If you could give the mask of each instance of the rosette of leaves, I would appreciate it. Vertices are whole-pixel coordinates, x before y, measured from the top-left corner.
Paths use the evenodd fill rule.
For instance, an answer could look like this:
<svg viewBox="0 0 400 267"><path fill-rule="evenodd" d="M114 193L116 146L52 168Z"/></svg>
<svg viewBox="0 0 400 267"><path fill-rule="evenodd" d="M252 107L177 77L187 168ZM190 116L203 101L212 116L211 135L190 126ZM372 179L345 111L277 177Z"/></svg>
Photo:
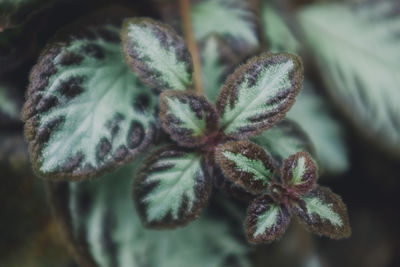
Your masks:
<svg viewBox="0 0 400 267"><path fill-rule="evenodd" d="M125 21L122 33L123 44L126 60L143 81L158 88L162 92L160 96L160 119L163 128L175 143L162 147L146 159L134 183L134 196L136 205L145 225L157 228L172 228L180 225L184 225L198 217L201 211L207 203L211 192L213 173L217 167L215 163L215 148L229 140L243 140L256 135L276 124L293 104L296 96L301 88L302 76L302 68L300 60L292 54L262 54L252 58L233 72L227 79L217 99L215 107L202 95L190 89L192 84L191 75L191 57L180 38L167 26L149 19L134 18Z"/></svg>
<svg viewBox="0 0 400 267"><path fill-rule="evenodd" d="M306 152L299 152L288 157L283 163L279 174L273 167L273 160L264 150L247 141L232 141L219 146L216 153L216 160L228 178L239 184L249 191L259 194L249 206L245 225L248 241L252 243L268 243L280 238L284 233L290 222L292 216L296 216L300 221L310 232L336 239L350 236L350 229L346 206L338 195L334 194L330 189L317 185L317 168L311 156Z"/></svg>

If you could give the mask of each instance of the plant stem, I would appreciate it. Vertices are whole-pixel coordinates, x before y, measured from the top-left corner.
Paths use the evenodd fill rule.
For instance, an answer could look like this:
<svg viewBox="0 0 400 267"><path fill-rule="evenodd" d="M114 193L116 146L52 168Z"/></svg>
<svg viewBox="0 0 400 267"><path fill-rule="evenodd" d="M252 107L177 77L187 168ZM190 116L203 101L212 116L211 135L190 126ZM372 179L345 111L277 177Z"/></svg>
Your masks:
<svg viewBox="0 0 400 267"><path fill-rule="evenodd" d="M192 25L191 20L190 5L189 0L179 0L180 11L183 28L184 36L188 46L188 48L192 56L193 61L194 73L193 77L194 79L194 85L195 89L199 94L203 94L203 88L201 74L202 74L201 70L200 57L198 51L197 45L194 37Z"/></svg>

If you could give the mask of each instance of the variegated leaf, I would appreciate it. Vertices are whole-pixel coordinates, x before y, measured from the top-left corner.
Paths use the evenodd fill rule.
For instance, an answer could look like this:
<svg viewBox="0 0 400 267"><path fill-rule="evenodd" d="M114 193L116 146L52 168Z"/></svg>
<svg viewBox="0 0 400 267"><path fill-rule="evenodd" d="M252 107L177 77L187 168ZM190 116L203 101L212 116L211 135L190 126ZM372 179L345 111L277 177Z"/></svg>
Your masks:
<svg viewBox="0 0 400 267"><path fill-rule="evenodd" d="M202 71L202 79L204 88L204 92L207 98L213 103L215 103L220 89L228 73L234 65L237 59L234 53L228 45L217 35L211 35L202 42L201 41L200 49L202 65L201 69Z"/></svg>
<svg viewBox="0 0 400 267"><path fill-rule="evenodd" d="M229 42L230 46L234 48L238 51L246 53L250 49L254 48L258 45L258 41L256 29L256 16L250 9L248 1L243 0L205 0L192 4L191 15L193 23L194 32L196 40L200 41L213 34L218 34L223 37Z"/></svg>
<svg viewBox="0 0 400 267"><path fill-rule="evenodd" d="M137 161L124 166L111 173L93 181L75 182L59 182L50 184L50 203L59 221L60 221L68 243L79 266L108 267L132 267L136 266L159 267L178 267L182 266L199 267L209 266L216 267L225 267L228 259L237 262L239 267L246 267L250 266L247 252L249 248L232 235L229 226L226 222L212 218L209 212L185 228L167 231L157 231L145 229L142 225L131 199L131 188L132 178L142 162Z"/></svg>
<svg viewBox="0 0 400 267"><path fill-rule="evenodd" d="M172 139L173 139L183 146L190 147L198 146L204 144L207 140L207 135L217 130L218 124L218 116L213 106L208 102L204 96L197 95L195 92L185 91L187 92L167 90L162 93L160 97L160 116L164 130L169 133Z"/></svg>
<svg viewBox="0 0 400 267"><path fill-rule="evenodd" d="M282 171L282 180L283 184L291 188L295 189L298 193L303 194L307 193L314 188L317 178L317 168L313 160L309 154L305 152L299 152L292 155L285 160L283 164Z"/></svg>
<svg viewBox="0 0 400 267"><path fill-rule="evenodd" d="M284 119L279 122L274 126L266 131L263 132L259 135L251 138L250 140L260 146L270 154L281 165L284 159L288 158L291 155L301 151L304 151L314 155L314 148L311 142L306 134L295 122L290 120Z"/></svg>
<svg viewBox="0 0 400 267"><path fill-rule="evenodd" d="M30 153L34 169L38 175L43 177L81 179L91 177L129 161L146 147L152 141L155 130L155 119L153 115L157 102L157 97L151 94L150 89L142 85L123 60L119 35L119 30L124 13L107 10L79 22L59 35L46 49L31 72L30 83L27 93L27 98L23 111L23 119L25 123L25 135L30 145Z"/></svg>
<svg viewBox="0 0 400 267"><path fill-rule="evenodd" d="M256 194L264 192L267 188L269 183L273 176L275 169L274 164L270 158L263 149L252 143L247 141L231 141L218 146L215 153L215 157L216 161L221 168L226 177L232 180L243 187L248 191Z"/></svg>
<svg viewBox="0 0 400 267"><path fill-rule="evenodd" d="M398 7L398 0L381 0L379 1L358 1L359 5L354 6L350 4L342 3L325 4L309 6L302 10L299 15L299 23L304 31L304 38L310 52L315 59L330 94L340 108L351 120L361 133L375 140L383 147L400 156L400 106L398 100L400 96L400 48L399 26L400 14Z"/></svg>
<svg viewBox="0 0 400 267"><path fill-rule="evenodd" d="M336 239L344 238L349 236L351 232L346 207L339 196L335 194L328 188L319 186L306 195L302 196L302 203L294 203L292 206L293 213L297 215L301 221L310 232Z"/></svg>
<svg viewBox="0 0 400 267"><path fill-rule="evenodd" d="M211 187L211 181L205 168L203 160L201 156L194 152L190 152L178 147L169 146L154 152L145 162L134 185L135 202L144 224L149 227L162 228L173 228L178 226L185 225L198 217L201 211L207 203L210 195Z"/></svg>
<svg viewBox="0 0 400 267"><path fill-rule="evenodd" d="M290 222L291 216L288 210L285 206L276 204L270 197L266 195L262 195L255 199L250 205L247 212L247 216L245 224L246 233L248 241L255 244L262 243L269 243L280 238L286 230Z"/></svg>
<svg viewBox="0 0 400 267"><path fill-rule="evenodd" d="M288 118L298 123L307 135L314 146L315 150L315 154L311 153L314 158L318 160L318 165L322 171L338 174L346 171L349 167L349 158L345 141L344 127L335 116L331 109L330 103L324 99L321 95L318 95L309 80L305 80L303 88L300 93L296 98L296 102L287 114Z"/></svg>
<svg viewBox="0 0 400 267"><path fill-rule="evenodd" d="M123 49L125 53L125 57L130 66L137 72L142 80L152 86L156 87L160 90L170 89L177 90L184 90L192 86L192 75L193 69L191 57L183 39L179 36L167 25L153 20L149 18L132 18L125 20L122 31Z"/></svg>
<svg viewBox="0 0 400 267"><path fill-rule="evenodd" d="M220 115L221 125L226 135L242 138L257 134L271 127L283 117L293 104L296 96L301 88L302 80L302 67L301 62L296 56L284 53L278 54L271 54L265 53L251 59L245 64L237 69L229 76L218 97L217 102L217 109Z"/></svg>

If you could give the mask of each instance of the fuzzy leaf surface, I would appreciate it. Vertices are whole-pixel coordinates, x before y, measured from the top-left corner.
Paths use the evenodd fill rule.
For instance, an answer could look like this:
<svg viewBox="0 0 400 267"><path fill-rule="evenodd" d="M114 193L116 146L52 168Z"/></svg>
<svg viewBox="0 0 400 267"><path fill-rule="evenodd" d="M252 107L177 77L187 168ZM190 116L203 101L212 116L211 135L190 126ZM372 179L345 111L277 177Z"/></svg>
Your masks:
<svg viewBox="0 0 400 267"><path fill-rule="evenodd" d="M330 4L309 6L300 12L299 21L304 31L306 43L319 66L321 73L331 95L335 101L361 131L369 137L373 138L389 150L400 156L400 106L397 101L400 97L400 38L398 34L400 17L398 10L398 0L383 0L381 1L365 1L355 6L343 4Z"/></svg>
<svg viewBox="0 0 400 267"><path fill-rule="evenodd" d="M115 267L130 267L134 266L163 267L189 266L194 267L225 267L228 257L238 263L238 267L251 267L247 254L248 248L231 234L228 224L212 218L207 214L186 227L174 230L164 231L149 230L143 227L132 200L132 178L140 165L140 160L134 163L128 164L96 180L77 183L68 182L52 183L50 187L51 204L64 227L62 229L67 232L68 241L72 243L80 266Z"/></svg>
<svg viewBox="0 0 400 267"><path fill-rule="evenodd" d="M226 39L231 46L241 51L256 47L258 44L256 29L256 15L250 10L248 2L244 0L206 0L204 1L199 1L192 5L191 14L194 32L196 40L200 41L213 34L218 34Z"/></svg>
<svg viewBox="0 0 400 267"><path fill-rule="evenodd" d="M343 127L334 115L328 102L321 96L316 93L314 87L309 81L305 80L304 87L296 98L296 102L289 112L287 113L287 117L299 124L309 138L315 149L315 153L306 150L318 160L318 165L324 171L337 174L344 172L349 168L349 158L345 141L344 131ZM269 129L268 133L273 129Z"/></svg>
<svg viewBox="0 0 400 267"><path fill-rule="evenodd" d="M243 138L257 134L273 126L283 117L293 104L296 96L301 88L302 78L302 66L300 61L296 56L284 53L278 54L272 54L264 53L259 56L251 58L247 63L237 69L229 76L218 97L217 102L217 109L220 115L221 126L224 130L225 134L239 138Z"/></svg>
<svg viewBox="0 0 400 267"><path fill-rule="evenodd" d="M308 230L313 233L330 237L331 238L338 239L348 237L351 233L348 216L346 207L339 196L333 193L329 188L319 186L306 195L302 196L303 203L293 204L292 210L299 218Z"/></svg>
<svg viewBox="0 0 400 267"><path fill-rule="evenodd" d="M183 146L190 147L198 146L205 143L207 135L215 131L218 125L218 117L214 108L207 100L204 96L197 95L196 93L187 91L175 91L169 90L162 93L160 97L160 116L164 130L169 133L172 139L173 139Z"/></svg>
<svg viewBox="0 0 400 267"><path fill-rule="evenodd" d="M125 53L125 57L130 66L138 73L142 80L152 86L156 87L160 90L170 89L177 90L184 90L192 86L192 75L193 69L191 57L183 39L179 36L167 25L153 20L149 18L133 18L125 20L122 31L123 49Z"/></svg>
<svg viewBox="0 0 400 267"><path fill-rule="evenodd" d="M255 199L250 205L247 214L245 225L247 238L249 242L254 244L263 243L269 243L280 238L286 230L290 222L291 216L287 208L282 205L276 204L270 197L266 195L262 195Z"/></svg>
<svg viewBox="0 0 400 267"><path fill-rule="evenodd" d="M204 92L209 101L215 103L220 89L223 84L224 80L231 68L236 62L236 58L234 53L228 45L218 35L212 35L201 42L200 48L202 67L202 79L204 88Z"/></svg>
<svg viewBox="0 0 400 267"><path fill-rule="evenodd" d="M152 141L155 130L154 110L157 104L157 97L151 94L150 89L139 82L137 77L124 62L120 46L119 31L123 14L119 13L111 14L107 11L93 16L66 30L46 49L33 69L31 73L26 102L23 109L23 119L25 123L25 135L30 145L30 152L35 172L40 176L45 177L69 179L81 179L95 176L107 170L128 162L146 147ZM104 16L108 17L105 21Z"/></svg>
<svg viewBox="0 0 400 267"><path fill-rule="evenodd" d="M275 167L270 157L265 152L263 149L252 143L247 141L231 141L217 147L215 155L216 161L221 168L227 178L232 180L243 187L248 191L257 194L266 190L275 170Z"/></svg>
<svg viewBox="0 0 400 267"><path fill-rule="evenodd" d="M317 178L317 168L313 160L309 154L305 152L299 152L292 155L285 160L283 164L282 171L282 182L286 185L290 187L295 189L299 193L304 194L309 192L315 185Z"/></svg>
<svg viewBox="0 0 400 267"><path fill-rule="evenodd" d="M135 202L144 223L147 227L164 228L173 228L178 226L185 225L198 217L201 211L207 203L210 195L211 187L211 182L205 169L204 168L201 156L194 152L189 152L179 147L169 146L156 151L145 161L144 166L140 172L134 186Z"/></svg>
<svg viewBox="0 0 400 267"><path fill-rule="evenodd" d="M277 161L281 164L283 163L284 159L288 158L289 156L298 152L303 151L307 152L313 155L314 151L312 144L307 135L295 122L290 120L284 119L279 122L274 126L266 131L263 132L259 135L249 139L260 146L265 150Z"/></svg>

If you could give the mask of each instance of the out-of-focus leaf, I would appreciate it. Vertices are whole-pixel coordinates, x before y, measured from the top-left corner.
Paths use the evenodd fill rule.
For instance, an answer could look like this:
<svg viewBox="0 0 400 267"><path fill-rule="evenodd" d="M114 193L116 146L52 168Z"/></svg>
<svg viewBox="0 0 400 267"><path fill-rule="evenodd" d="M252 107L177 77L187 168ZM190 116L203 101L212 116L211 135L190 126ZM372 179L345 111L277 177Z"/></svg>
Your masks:
<svg viewBox="0 0 400 267"><path fill-rule="evenodd" d="M248 1L242 0L206 0L202 1L198 1L192 5L191 15L193 23L194 32L196 40L200 41L212 34L218 34L226 39L231 46L240 50L247 50L256 47L258 44L256 29L256 18L254 13L250 11Z"/></svg>
<svg viewBox="0 0 400 267"><path fill-rule="evenodd" d="M263 32L268 42L268 51L275 52L288 52L295 53L300 49L300 44L294 36L290 29L287 25L282 14L268 1L264 0L262 4L262 9L261 13L262 19Z"/></svg>
<svg viewBox="0 0 400 267"><path fill-rule="evenodd" d="M11 96L9 90L9 86L6 85L0 82L0 126L6 119L19 120L20 115L19 106L19 105L14 97Z"/></svg>
<svg viewBox="0 0 400 267"><path fill-rule="evenodd" d="M336 102L362 132L374 138L390 150L400 154L400 107L398 99L400 99L400 43L399 30L400 14L397 0L382 0L380 1L367 1L355 6L343 4L323 4L307 7L300 12L299 21L305 35L305 40L310 52L314 56L331 95Z"/></svg>
<svg viewBox="0 0 400 267"><path fill-rule="evenodd" d="M24 106L23 117L25 124L25 135L30 144L30 152L34 169L39 176L55 178L65 178L80 179L91 177L129 161L146 147L152 140L155 130L154 110L157 103L157 97L151 93L150 89L139 82L137 77L123 60L119 35L121 21L127 14L119 10L107 10L89 17L69 28L48 46L31 72L30 83L27 93L27 100Z"/></svg>
<svg viewBox="0 0 400 267"><path fill-rule="evenodd" d="M286 119L284 119L268 130L263 132L259 135L251 138L250 140L263 148L277 161L282 164L284 159L288 158L291 155L301 151L304 151L314 155L314 149L311 142L308 137L306 133L293 121Z"/></svg>
<svg viewBox="0 0 400 267"><path fill-rule="evenodd" d="M231 49L219 36L215 35L211 35L202 42L200 46L201 59L202 63L201 69L202 71L202 77L205 96L213 103L215 103L220 89L226 77L228 71L231 70L236 61L236 58L234 53Z"/></svg>
<svg viewBox="0 0 400 267"><path fill-rule="evenodd" d="M207 203L211 192L211 181L205 168L203 160L201 156L194 152L189 152L181 148L173 146L168 146L155 151L145 162L134 184L134 188L135 202L143 222L147 227L164 228L175 228L179 226L185 225L197 218Z"/></svg>
<svg viewBox="0 0 400 267"><path fill-rule="evenodd" d="M125 53L125 57L130 65L139 75L141 79L150 85L156 87L160 90L170 89L177 90L184 90L192 86L192 71L193 73L192 59L187 48L184 40L179 36L167 25L148 18L133 18L125 20L122 32L123 48Z"/></svg>
<svg viewBox="0 0 400 267"><path fill-rule="evenodd" d="M222 170L226 177L245 188L248 191L257 194L267 190L268 185L272 178L275 170L275 167L271 159L262 148L248 141L231 141L218 146L215 153L215 157L216 161Z"/></svg>
<svg viewBox="0 0 400 267"><path fill-rule="evenodd" d="M299 124L304 131L308 136L314 146L316 155L315 159L316 159L320 168L329 173L340 173L346 171L349 167L347 150L344 138L343 130L339 122L335 119L330 111L329 104L328 102L314 92L311 84L306 80L304 83L304 87L296 99L296 102L292 108L287 114L287 118L292 120Z"/></svg>
<svg viewBox="0 0 400 267"><path fill-rule="evenodd" d="M297 56L285 53L275 54L264 53L264 54L252 58L245 64L236 69L228 78L219 95L217 101L217 109L220 115L222 128L227 135L242 138L257 134L271 127L279 121L293 105L295 98L300 90L302 82L302 65L300 60Z"/></svg>
<svg viewBox="0 0 400 267"><path fill-rule="evenodd" d="M200 146L207 141L207 136L217 130L218 124L218 116L212 104L207 101L205 97L189 91L179 91L167 90L162 93L160 97L160 116L164 130L170 134L171 138L183 146L188 147Z"/></svg>
<svg viewBox="0 0 400 267"><path fill-rule="evenodd" d="M250 266L247 256L247 248L232 236L226 223L217 221L207 216L203 216L185 228L167 231L160 231L148 230L143 227L133 205L131 198L131 180L135 175L139 162L122 167L114 172L94 181L75 183L60 183L52 185L51 194L53 207L59 217L62 221L68 234L69 240L73 242L76 254L80 260L80 264L103 267L130 267L134 266L163 267L189 266L194 267L226 267L228 260L233 260L240 266Z"/></svg>

